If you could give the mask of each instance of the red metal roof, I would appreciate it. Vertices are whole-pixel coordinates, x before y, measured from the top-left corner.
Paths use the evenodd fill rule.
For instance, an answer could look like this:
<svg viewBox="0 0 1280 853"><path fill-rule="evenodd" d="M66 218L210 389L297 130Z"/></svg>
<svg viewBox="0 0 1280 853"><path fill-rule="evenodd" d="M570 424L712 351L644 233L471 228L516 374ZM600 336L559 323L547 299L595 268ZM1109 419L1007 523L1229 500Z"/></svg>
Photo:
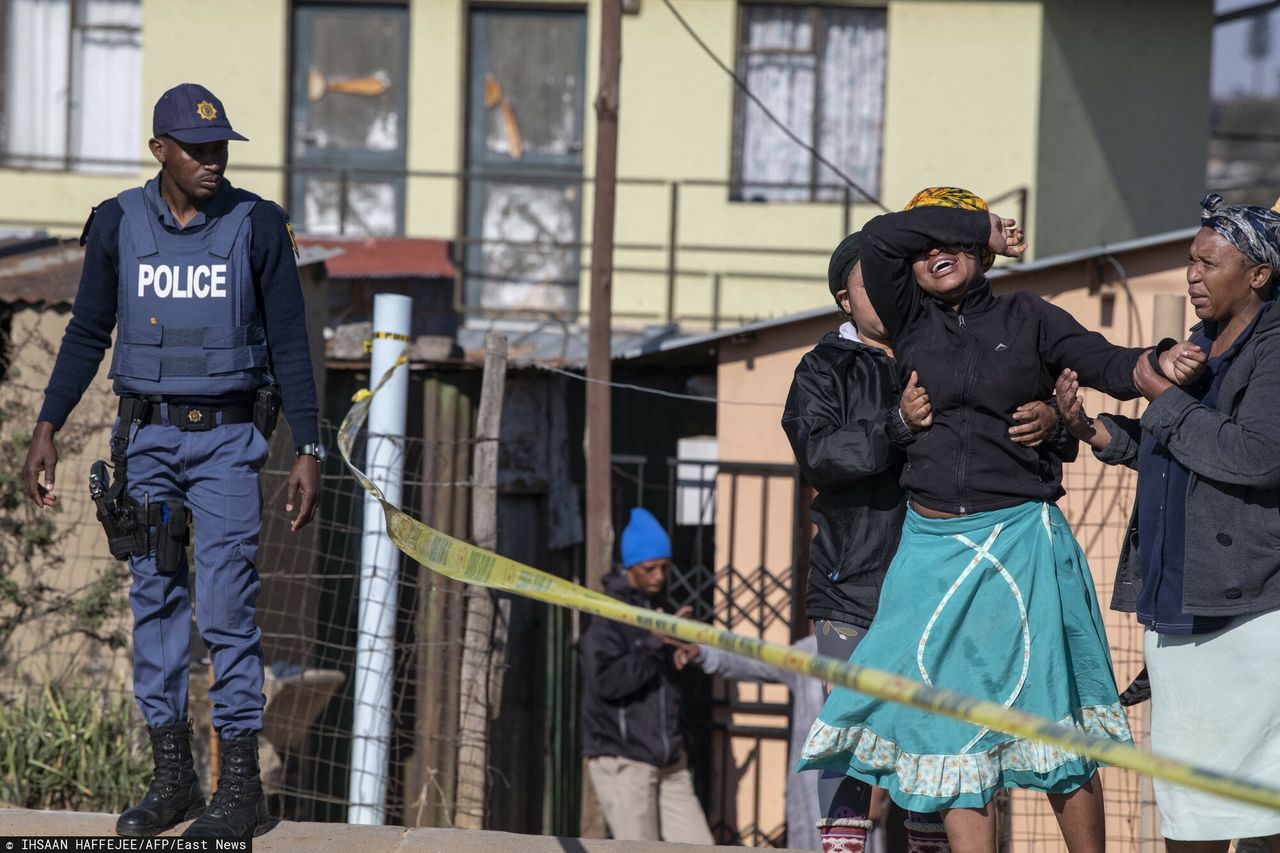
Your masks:
<svg viewBox="0 0 1280 853"><path fill-rule="evenodd" d="M377 238L345 238L315 237L298 235L299 245L317 246L342 249L342 254L326 261L329 279L408 278L454 278L455 269L450 257L450 243L446 240L419 238L387 237Z"/></svg>

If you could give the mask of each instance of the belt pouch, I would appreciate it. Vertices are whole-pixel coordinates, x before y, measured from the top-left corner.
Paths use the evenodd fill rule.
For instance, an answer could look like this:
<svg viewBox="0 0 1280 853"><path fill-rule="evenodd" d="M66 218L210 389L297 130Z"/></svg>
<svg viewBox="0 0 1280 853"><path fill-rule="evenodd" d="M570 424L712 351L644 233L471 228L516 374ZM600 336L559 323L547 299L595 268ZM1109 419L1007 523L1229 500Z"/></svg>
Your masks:
<svg viewBox="0 0 1280 853"><path fill-rule="evenodd" d="M277 423L281 405L281 395L279 387L273 383L259 388L255 397L253 420L255 426L264 438L270 439Z"/></svg>
<svg viewBox="0 0 1280 853"><path fill-rule="evenodd" d="M166 501L160 505L160 517L157 524L156 551L156 572L163 574L173 574L179 568L190 537L190 513L183 500Z"/></svg>

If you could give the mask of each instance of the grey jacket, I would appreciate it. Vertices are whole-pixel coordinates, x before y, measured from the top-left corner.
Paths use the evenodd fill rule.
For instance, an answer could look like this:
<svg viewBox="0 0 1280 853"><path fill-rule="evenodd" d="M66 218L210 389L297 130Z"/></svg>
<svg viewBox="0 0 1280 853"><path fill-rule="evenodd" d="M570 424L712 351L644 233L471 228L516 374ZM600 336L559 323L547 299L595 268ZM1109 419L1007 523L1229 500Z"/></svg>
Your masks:
<svg viewBox="0 0 1280 853"><path fill-rule="evenodd" d="M1257 327L1229 367L1214 408L1203 405L1180 388L1170 388L1151 402L1139 421L1115 415L1100 415L1112 437L1109 446L1094 454L1105 463L1135 467L1142 438L1158 440L1191 473L1187 492L1183 610L1191 615L1228 616L1261 612L1280 607L1280 312L1274 302L1264 307ZM1121 553L1111 607L1118 610L1134 612L1141 582L1136 503Z"/></svg>
<svg viewBox="0 0 1280 853"><path fill-rule="evenodd" d="M822 684L817 679L773 667L769 664L702 645L695 661L705 672L729 680L784 683L790 689L792 698L789 767L794 767L802 751L805 740L824 703ZM789 773L785 788L788 849L821 851L816 822L821 816L817 786L820 771L806 771L799 774ZM817 653L817 641L815 635L809 635L792 644L792 648L809 653Z"/></svg>

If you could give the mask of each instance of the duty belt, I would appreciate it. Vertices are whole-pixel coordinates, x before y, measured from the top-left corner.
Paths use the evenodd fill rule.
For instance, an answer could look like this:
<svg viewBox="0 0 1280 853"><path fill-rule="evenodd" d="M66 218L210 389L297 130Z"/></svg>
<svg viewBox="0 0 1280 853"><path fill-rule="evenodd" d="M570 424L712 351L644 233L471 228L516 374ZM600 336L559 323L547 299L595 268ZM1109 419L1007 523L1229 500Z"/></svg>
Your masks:
<svg viewBox="0 0 1280 853"><path fill-rule="evenodd" d="M254 408L252 404L240 404L222 407L167 402L147 401L146 412L141 420L141 424L174 426L183 431L207 431L218 425L250 423L254 422ZM132 398L121 398L119 411L122 421L126 418L126 409Z"/></svg>

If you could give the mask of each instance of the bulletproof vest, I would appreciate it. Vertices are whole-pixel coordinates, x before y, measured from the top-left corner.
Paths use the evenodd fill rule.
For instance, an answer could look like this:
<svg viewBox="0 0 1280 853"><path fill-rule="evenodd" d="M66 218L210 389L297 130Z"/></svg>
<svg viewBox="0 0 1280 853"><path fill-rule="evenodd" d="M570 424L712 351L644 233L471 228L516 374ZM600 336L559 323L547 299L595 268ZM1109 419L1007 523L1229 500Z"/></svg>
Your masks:
<svg viewBox="0 0 1280 853"><path fill-rule="evenodd" d="M117 304L118 331L111 371L116 393L174 396L216 396L255 389L266 383L268 352L250 267L250 212L259 197L232 187L232 209L191 232L173 232L164 227L148 206L142 188L133 188L117 195L124 215L119 233L119 288Z"/></svg>

